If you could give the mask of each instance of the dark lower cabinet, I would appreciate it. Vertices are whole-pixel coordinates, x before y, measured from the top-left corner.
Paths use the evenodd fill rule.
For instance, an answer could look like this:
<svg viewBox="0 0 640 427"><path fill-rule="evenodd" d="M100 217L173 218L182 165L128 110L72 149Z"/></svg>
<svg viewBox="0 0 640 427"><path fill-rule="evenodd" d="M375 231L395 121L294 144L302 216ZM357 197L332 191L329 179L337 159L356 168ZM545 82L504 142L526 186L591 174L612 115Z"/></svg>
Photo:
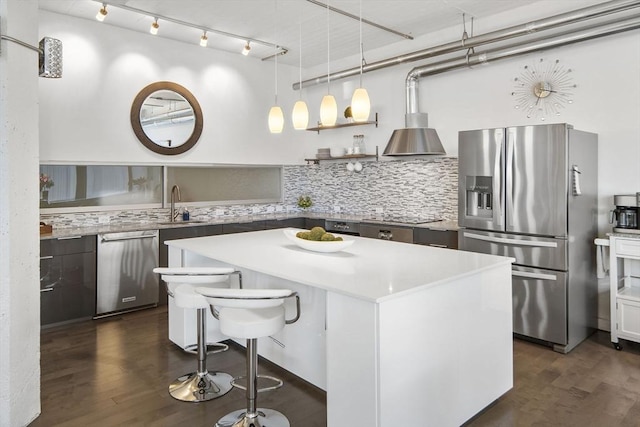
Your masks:
<svg viewBox="0 0 640 427"><path fill-rule="evenodd" d="M414 243L436 247L448 248L453 249L458 249L458 234L456 230L426 229L428 228L414 228Z"/></svg>
<svg viewBox="0 0 640 427"><path fill-rule="evenodd" d="M273 229L290 227L297 228L305 228L305 218L290 218L286 219L272 220L267 220L265 225L265 229Z"/></svg>
<svg viewBox="0 0 640 427"><path fill-rule="evenodd" d="M161 229L159 231L159 261L158 265L161 267L168 267L168 248L165 244L165 241L189 238L201 237L222 234L223 226L219 224L214 225L182 226L173 228ZM167 305L168 302L167 297L166 285L164 281L160 280L158 305Z"/></svg>
<svg viewBox="0 0 640 427"><path fill-rule="evenodd" d="M40 281L41 303L41 326L50 326L55 324L90 318L94 316L96 308L96 235L78 237L40 240Z"/></svg>
<svg viewBox="0 0 640 427"><path fill-rule="evenodd" d="M262 220L260 221L247 222L237 223L226 223L222 225L222 234L229 234L247 232L251 231L266 230L266 221Z"/></svg>
<svg viewBox="0 0 640 427"><path fill-rule="evenodd" d="M304 227L302 228L305 228L309 230L314 227L318 226L324 228L325 226L325 219L311 218L304 218Z"/></svg>

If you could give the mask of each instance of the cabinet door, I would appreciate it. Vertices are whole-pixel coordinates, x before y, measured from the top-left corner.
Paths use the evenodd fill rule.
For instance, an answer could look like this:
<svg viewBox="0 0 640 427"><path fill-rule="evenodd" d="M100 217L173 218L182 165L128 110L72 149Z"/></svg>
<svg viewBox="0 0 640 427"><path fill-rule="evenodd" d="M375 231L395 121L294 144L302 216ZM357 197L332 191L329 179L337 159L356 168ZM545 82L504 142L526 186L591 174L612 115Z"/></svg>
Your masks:
<svg viewBox="0 0 640 427"><path fill-rule="evenodd" d="M90 318L95 314L96 282L96 256L95 252L60 255L44 255L40 261L41 311L41 326L80 319Z"/></svg>
<svg viewBox="0 0 640 427"><path fill-rule="evenodd" d="M305 218L287 218L289 219L273 220L266 220L266 229L273 229L290 227L297 228L305 228Z"/></svg>
<svg viewBox="0 0 640 427"><path fill-rule="evenodd" d="M425 229L421 228L414 228L414 243L431 246L454 249L458 249L458 235L457 231L453 230Z"/></svg>
<svg viewBox="0 0 640 427"><path fill-rule="evenodd" d="M304 228L309 229L309 230L314 227L318 226L319 227L325 227L325 219L313 218L305 218L304 221Z"/></svg>
<svg viewBox="0 0 640 427"><path fill-rule="evenodd" d="M640 342L640 302L619 298L617 304L618 337L638 342Z"/></svg>
<svg viewBox="0 0 640 427"><path fill-rule="evenodd" d="M255 221L253 222L239 223L223 224L222 229L222 234L229 234L245 232L263 230L266 228L266 221Z"/></svg>

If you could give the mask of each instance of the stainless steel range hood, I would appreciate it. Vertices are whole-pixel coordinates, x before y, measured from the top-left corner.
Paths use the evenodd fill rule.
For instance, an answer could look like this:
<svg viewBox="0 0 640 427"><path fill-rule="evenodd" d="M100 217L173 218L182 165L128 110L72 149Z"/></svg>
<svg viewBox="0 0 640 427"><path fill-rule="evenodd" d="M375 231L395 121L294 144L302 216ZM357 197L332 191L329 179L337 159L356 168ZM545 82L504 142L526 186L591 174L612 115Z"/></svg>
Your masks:
<svg viewBox="0 0 640 427"><path fill-rule="evenodd" d="M436 130L428 127L427 113L407 113L405 116L405 128L394 130L382 155L391 156L430 155L442 155L446 154Z"/></svg>
<svg viewBox="0 0 640 427"><path fill-rule="evenodd" d="M420 76L412 71L407 77L406 82L406 101L405 128L394 130L383 154L387 156L435 155L442 155L446 154L436 130L428 127L428 115L425 113L420 113L418 109L418 79Z"/></svg>

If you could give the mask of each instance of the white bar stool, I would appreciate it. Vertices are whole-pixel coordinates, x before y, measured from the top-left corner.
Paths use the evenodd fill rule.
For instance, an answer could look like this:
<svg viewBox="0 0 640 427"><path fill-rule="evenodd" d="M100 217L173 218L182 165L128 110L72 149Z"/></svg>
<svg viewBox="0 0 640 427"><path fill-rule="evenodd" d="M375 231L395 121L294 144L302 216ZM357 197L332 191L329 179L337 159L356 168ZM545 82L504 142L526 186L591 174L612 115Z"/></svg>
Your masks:
<svg viewBox="0 0 640 427"><path fill-rule="evenodd" d="M167 294L175 299L176 306L186 309L195 309L197 313L197 337L196 352L198 360L197 370L179 377L169 385L169 392L172 397L178 400L188 402L201 402L211 400L224 395L232 388L231 384L232 378L228 373L207 370L206 361L207 354L217 353L229 349L226 344L216 343L208 345L206 341L206 311L208 307L208 303L202 295L195 292L195 285L207 289L222 286L228 286L229 275L238 274L241 282L240 272L232 268L196 267L190 268L181 267L177 268L154 268L154 272L160 274L167 285ZM207 348L215 346L219 349L207 352Z"/></svg>
<svg viewBox="0 0 640 427"><path fill-rule="evenodd" d="M235 383L237 378L232 381L232 386L246 390L246 408L227 414L216 423L215 427L289 427L290 423L282 413L271 409L257 408L257 392L276 389L282 386L282 381L274 377L262 376L276 381L277 385L261 389L256 388L259 375L257 373L257 338L266 337L276 333L284 328L285 324L295 323L300 318L300 301L296 292L284 289L226 289L197 287L195 291L203 295L211 307L214 316L220 320L220 330L225 335L236 338L245 338L247 351L246 368L247 387ZM290 297L296 297L296 316L290 320L285 320L284 300Z"/></svg>

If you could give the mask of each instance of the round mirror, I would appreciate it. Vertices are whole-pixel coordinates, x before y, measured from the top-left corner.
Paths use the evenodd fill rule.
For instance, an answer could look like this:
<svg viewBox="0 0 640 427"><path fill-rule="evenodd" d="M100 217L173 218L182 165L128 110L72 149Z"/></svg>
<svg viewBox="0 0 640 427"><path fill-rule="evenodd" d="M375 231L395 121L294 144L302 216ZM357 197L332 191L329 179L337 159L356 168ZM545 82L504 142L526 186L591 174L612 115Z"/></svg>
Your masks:
<svg viewBox="0 0 640 427"><path fill-rule="evenodd" d="M172 155L184 153L195 145L201 135L203 124L203 117L199 104L193 95L184 87L172 82L157 82L147 86L139 92L132 105L130 116L132 127L138 139L149 149L157 153L168 155Z"/></svg>

